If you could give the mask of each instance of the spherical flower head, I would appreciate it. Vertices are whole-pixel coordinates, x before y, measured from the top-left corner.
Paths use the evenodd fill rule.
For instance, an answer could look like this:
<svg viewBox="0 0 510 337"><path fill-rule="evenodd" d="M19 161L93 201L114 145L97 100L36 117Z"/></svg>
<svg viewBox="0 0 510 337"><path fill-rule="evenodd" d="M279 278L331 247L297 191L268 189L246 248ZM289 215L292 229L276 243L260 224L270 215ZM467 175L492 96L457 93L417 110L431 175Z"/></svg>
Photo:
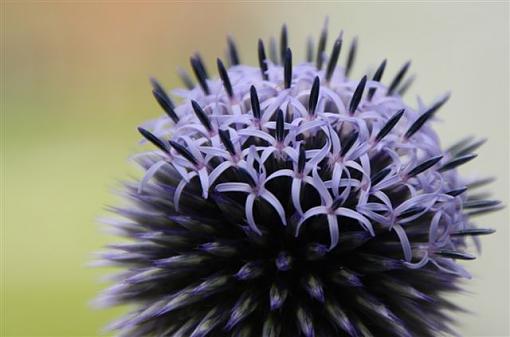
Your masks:
<svg viewBox="0 0 510 337"><path fill-rule="evenodd" d="M129 206L114 210L124 218L110 224L131 242L111 246L112 251L102 254L102 262L123 267L124 271L113 278L119 283L106 290L97 301L103 305L134 304L134 311L109 326L124 336L238 336L292 336L433 336L452 332L451 312L460 309L443 297L444 293L460 291L459 280L470 275L456 260L471 260L475 256L467 252L470 237L478 247L477 237L493 230L478 228L471 222L474 216L500 208L499 203L470 192L488 180L467 180L458 175L457 167L475 158L473 152L482 142L470 138L444 150L430 124L436 112L449 99L447 94L427 105L420 101L415 109L405 104L401 96L411 83L406 77L410 63L406 63L386 86L382 83L386 60L370 75L355 80L348 78L356 52L356 39L352 42L343 68L338 63L342 46L342 34L334 42L331 53L326 53L326 24L320 35L317 50L310 41L305 63L294 64L284 25L278 51L273 40L267 53L263 41L258 40L258 67L241 64L233 39L228 40L229 67L217 59L219 78L211 77L198 53L190 59L197 84L181 71L186 88L171 92L182 99L177 106L159 83L152 80L154 97L167 114L138 128L144 139L156 147L154 151L140 153L134 157L146 172L139 182L125 183Z"/></svg>

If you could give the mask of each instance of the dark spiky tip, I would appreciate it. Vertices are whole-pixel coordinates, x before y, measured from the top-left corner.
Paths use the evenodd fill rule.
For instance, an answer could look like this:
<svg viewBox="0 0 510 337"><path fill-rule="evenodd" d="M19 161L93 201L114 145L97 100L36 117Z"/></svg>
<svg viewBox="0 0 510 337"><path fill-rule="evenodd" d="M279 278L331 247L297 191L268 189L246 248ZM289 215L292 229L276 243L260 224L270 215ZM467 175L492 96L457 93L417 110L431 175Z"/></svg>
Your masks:
<svg viewBox="0 0 510 337"><path fill-rule="evenodd" d="M326 46L328 32L327 25L327 20L326 20L320 34L318 45L316 60L316 66L319 71L322 67L324 59L324 53Z"/></svg>
<svg viewBox="0 0 510 337"><path fill-rule="evenodd" d="M269 41L269 59L271 60L273 64L279 64L279 61L277 53L276 39L272 36Z"/></svg>
<svg viewBox="0 0 510 337"><path fill-rule="evenodd" d="M179 76L185 87L189 90L193 89L194 88L194 84L191 78L187 72L183 69L179 67L177 71Z"/></svg>
<svg viewBox="0 0 510 337"><path fill-rule="evenodd" d="M254 117L258 120L260 120L261 114L259 99L257 93L255 86L252 85L250 88L250 96L252 112Z"/></svg>
<svg viewBox="0 0 510 337"><path fill-rule="evenodd" d="M307 39L306 48L306 62L310 62L309 63L313 62L313 56L314 46L314 42L312 37L310 37Z"/></svg>
<svg viewBox="0 0 510 337"><path fill-rule="evenodd" d="M419 164L408 173L408 177L413 177L427 170L437 164L443 157L441 154L440 156L436 156L427 160L426 160Z"/></svg>
<svg viewBox="0 0 510 337"><path fill-rule="evenodd" d="M298 165L298 172L301 173L303 172L305 167L306 161L306 153L305 148L303 144L301 144L299 148Z"/></svg>
<svg viewBox="0 0 510 337"><path fill-rule="evenodd" d="M461 156L466 155L471 153L477 149L484 144L487 140L488 139L481 139L479 140L474 142L460 149L456 152L455 153L456 156Z"/></svg>
<svg viewBox="0 0 510 337"><path fill-rule="evenodd" d="M377 184L381 181L391 172L391 168L386 168L384 169L379 171L372 175L371 180L371 185L373 186Z"/></svg>
<svg viewBox="0 0 510 337"><path fill-rule="evenodd" d="M351 99L349 106L349 112L352 116L354 114L360 102L366 85L367 78L366 74L360 81L355 90Z"/></svg>
<svg viewBox="0 0 510 337"><path fill-rule="evenodd" d="M449 95L446 95L446 96L428 109L419 117L416 120L409 128L406 132L404 136L404 138L408 139L418 131L435 113L449 98Z"/></svg>
<svg viewBox="0 0 510 337"><path fill-rule="evenodd" d="M224 130L220 129L219 131L219 135L221 140L227 151L234 155L236 154L236 151L234 146L230 138L230 133L228 130Z"/></svg>
<svg viewBox="0 0 510 337"><path fill-rule="evenodd" d="M217 65L219 74L226 92L229 97L232 98L233 96L233 90L228 73L222 61L218 58L217 61Z"/></svg>
<svg viewBox="0 0 510 337"><path fill-rule="evenodd" d="M467 187L463 187L461 188L455 189L450 191L445 194L447 194L454 197L463 194L468 189Z"/></svg>
<svg viewBox="0 0 510 337"><path fill-rule="evenodd" d="M276 137L275 137L277 141L281 142L283 141L285 136L284 127L284 115L283 110L279 109L276 112L276 126L275 133Z"/></svg>
<svg viewBox="0 0 510 337"><path fill-rule="evenodd" d="M195 100L191 100L192 107L197 117L205 128L210 132L212 131L212 126L208 117L208 116L199 104Z"/></svg>
<svg viewBox="0 0 510 337"><path fill-rule="evenodd" d="M435 254L443 257L455 259L466 260L473 260L477 257L473 255L465 252L462 252L450 250L441 250L435 253Z"/></svg>
<svg viewBox="0 0 510 337"><path fill-rule="evenodd" d="M163 151L163 152L168 153L168 150L163 141L162 141L157 137L153 134L147 130L141 127L136 128L142 136L147 140L157 147Z"/></svg>
<svg viewBox="0 0 510 337"><path fill-rule="evenodd" d="M380 82L380 81L382 77L383 76L387 61L388 60L384 59L377 69L373 76L372 81L376 82ZM371 89L370 87L367 97L367 99L370 101L375 93L377 88L373 87Z"/></svg>
<svg viewBox="0 0 510 337"><path fill-rule="evenodd" d="M394 127L398 122L403 115L405 111L405 109L400 109L402 110L397 111L386 123L381 130L380 130L375 138L375 141L378 142L384 138Z"/></svg>
<svg viewBox="0 0 510 337"><path fill-rule="evenodd" d="M477 155L475 154L468 154L470 155L466 155L454 158L449 161L443 165L439 168L439 171L442 172L453 169L463 164L468 162L477 157Z"/></svg>
<svg viewBox="0 0 510 337"><path fill-rule="evenodd" d="M465 209L475 209L488 208L492 208L500 205L502 203L498 200L478 200L474 199L476 200L468 200L464 202L463 207Z"/></svg>
<svg viewBox="0 0 510 337"><path fill-rule="evenodd" d="M341 156L345 156L345 155L350 149L354 144L358 138L359 133L355 130L353 130L347 137L343 143L342 144Z"/></svg>
<svg viewBox="0 0 510 337"><path fill-rule="evenodd" d="M268 81L267 69L268 71L267 59L265 51L264 42L260 39L258 41L258 56L259 66L261 70L261 74L263 79Z"/></svg>
<svg viewBox="0 0 510 337"><path fill-rule="evenodd" d="M404 77L410 66L411 62L409 61L402 66L390 84L387 91L387 96L391 96L400 83Z"/></svg>
<svg viewBox="0 0 510 337"><path fill-rule="evenodd" d="M425 208L420 206L414 206L399 214L398 217L398 218L402 219L416 215L425 211Z"/></svg>
<svg viewBox="0 0 510 337"><path fill-rule="evenodd" d="M208 77L204 67L203 66L200 59L195 56L190 58L190 60L191 66L200 86L206 95L210 94L209 88L207 83L207 79Z"/></svg>
<svg viewBox="0 0 510 337"><path fill-rule="evenodd" d="M179 154L185 158L190 162L196 165L198 164L198 163L197 159L193 156L189 150L182 145L174 141L170 140L169 139L169 143L172 148Z"/></svg>
<svg viewBox="0 0 510 337"><path fill-rule="evenodd" d="M326 81L330 81L336 67L340 53L342 44L342 39L340 36L335 42L327 67L326 76Z"/></svg>
<svg viewBox="0 0 510 337"><path fill-rule="evenodd" d="M451 233L450 235L455 236L476 236L487 235L492 234L496 232L496 230L487 228L469 228L471 229L466 229Z"/></svg>
<svg viewBox="0 0 510 337"><path fill-rule="evenodd" d="M204 76L205 78L209 78L208 72L205 66L205 64L200 54L199 53L195 53L193 57L195 60L201 72Z"/></svg>
<svg viewBox="0 0 510 337"><path fill-rule="evenodd" d="M236 44L232 37L229 36L227 39L229 61L232 66L239 65L240 63L240 61L237 49Z"/></svg>
<svg viewBox="0 0 510 337"><path fill-rule="evenodd" d="M313 83L310 93L309 98L308 111L310 115L314 115L316 107L318 102L320 86L320 80L318 76L316 76Z"/></svg>
<svg viewBox="0 0 510 337"><path fill-rule="evenodd" d="M345 68L345 77L349 77L351 71L356 57L358 40L357 37L354 37L351 42L349 49L348 55Z"/></svg>
<svg viewBox="0 0 510 337"><path fill-rule="evenodd" d="M411 76L407 78L397 90L397 94L402 97L408 90L412 85L414 83L415 77L416 76L412 75Z"/></svg>
<svg viewBox="0 0 510 337"><path fill-rule="evenodd" d="M287 48L284 57L284 81L285 87L286 89L290 88L292 79L292 53L290 49L291 48Z"/></svg>
<svg viewBox="0 0 510 337"><path fill-rule="evenodd" d="M179 117L177 115L174 110L174 104L166 93L164 89L159 82L152 78L151 77L151 81L153 88L152 93L158 103L168 116L176 123L179 121Z"/></svg>
<svg viewBox="0 0 510 337"><path fill-rule="evenodd" d="M285 64L286 59L286 55L288 47L288 33L286 24L284 24L281 29L280 38L280 59L282 64Z"/></svg>

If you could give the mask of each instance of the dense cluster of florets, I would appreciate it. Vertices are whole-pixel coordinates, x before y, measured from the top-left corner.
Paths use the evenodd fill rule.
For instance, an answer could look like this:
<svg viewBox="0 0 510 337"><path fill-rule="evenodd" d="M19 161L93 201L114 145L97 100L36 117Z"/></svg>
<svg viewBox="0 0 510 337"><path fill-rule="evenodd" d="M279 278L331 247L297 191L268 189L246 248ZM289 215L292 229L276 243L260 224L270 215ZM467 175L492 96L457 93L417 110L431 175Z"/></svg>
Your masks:
<svg viewBox="0 0 510 337"><path fill-rule="evenodd" d="M411 82L405 78L410 63L404 65L388 86L381 82L387 61L383 61L373 74L356 81L347 78L356 54L356 40L351 44L345 67L337 66L343 39L339 35L329 56L325 53L327 30L323 28L316 51L309 42L306 62L293 66L284 25L278 54L273 41L267 57L263 41L258 44L259 67L241 65L234 42L229 38L228 53L230 67L226 68L221 60L217 60L219 79L210 78L199 54L190 59L198 84L182 73L186 88L172 91L183 100L176 106L161 85L153 79L153 95L167 114L138 128L143 137L159 149L134 157L147 172L138 184L128 183L126 196L133 202L127 207L114 210L125 219L112 222L113 227L133 242L112 245L113 251L103 254L103 261L127 268L114 279L119 282L104 293L98 301L107 305L135 303L135 311L110 326L126 336L235 336L239 337L356 336L432 336L452 330L448 310L457 309L441 295L458 289L458 279L469 275L455 260L475 258L466 251L466 238L493 232L473 226L471 216L499 208L498 203L467 192L487 181L466 181L457 174L456 167L476 157L472 152L483 142L467 139L444 151L428 123L447 100L447 94L428 106L420 102L415 110L404 103L401 96Z"/></svg>

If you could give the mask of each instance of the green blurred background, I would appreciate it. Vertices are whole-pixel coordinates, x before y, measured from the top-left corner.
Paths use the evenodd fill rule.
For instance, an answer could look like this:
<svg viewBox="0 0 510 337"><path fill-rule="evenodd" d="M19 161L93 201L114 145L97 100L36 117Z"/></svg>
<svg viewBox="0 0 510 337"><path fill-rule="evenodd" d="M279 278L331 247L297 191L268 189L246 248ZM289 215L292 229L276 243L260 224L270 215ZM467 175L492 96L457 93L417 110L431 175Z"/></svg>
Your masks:
<svg viewBox="0 0 510 337"><path fill-rule="evenodd" d="M239 44L242 60L255 65L256 38L266 38L279 31L281 23L286 22L290 30L290 44L298 58L304 55L304 40L310 34L317 36L325 14L330 16L331 37L344 28L348 41L355 33L360 38L360 49L353 76L360 77L368 66L375 66L386 56L389 60L388 75L408 59L414 60L412 69L419 77L406 97L413 106L417 92L428 102L449 88L454 92L450 102L440 113L441 123L435 124L446 145L468 134L488 137L489 141L479 152L479 158L463 168L463 172L497 176L499 180L491 186L495 196L508 205L509 185L509 2L488 4L474 3L388 3L260 4L152 3L114 1L104 2L10 1L2 3L2 47L4 103L2 167L5 180L2 184L2 248L2 333L7 336L96 336L110 319L121 313L122 309L92 310L89 303L104 285L99 281L108 270L86 267L94 251L115 240L103 232L96 218L105 215L104 207L118 202L112 193L120 180L138 172L126 161L136 150L138 137L134 127L161 112L150 95L148 77L155 74L168 88L179 85L175 70L178 65L188 66L188 56L199 49L212 70L215 57L224 55L226 33L232 33ZM460 316L460 330L463 336L509 336L509 252L508 209L481 219L486 226L497 228L497 234L483 238L483 256L468 265L475 278L467 284L468 292L454 299L466 307L474 314Z"/></svg>

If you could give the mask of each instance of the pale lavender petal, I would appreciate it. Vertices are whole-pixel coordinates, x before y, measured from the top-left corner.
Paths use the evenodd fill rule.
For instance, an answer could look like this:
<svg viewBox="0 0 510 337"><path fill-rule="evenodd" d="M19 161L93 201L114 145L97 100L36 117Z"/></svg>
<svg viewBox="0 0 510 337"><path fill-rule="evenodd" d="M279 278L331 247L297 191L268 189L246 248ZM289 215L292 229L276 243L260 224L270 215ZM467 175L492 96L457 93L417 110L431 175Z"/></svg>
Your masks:
<svg viewBox="0 0 510 337"><path fill-rule="evenodd" d="M287 225L286 214L285 216L285 211L279 200L270 192L269 191L264 189L260 194L260 197L266 200L277 212L280 217L281 220L284 225Z"/></svg>
<svg viewBox="0 0 510 337"><path fill-rule="evenodd" d="M341 207L335 210L335 214L342 216L348 217L357 220L373 237L375 234L372 225L369 220L362 215L356 211L351 210L351 209Z"/></svg>
<svg viewBox="0 0 510 337"><path fill-rule="evenodd" d="M162 160L157 162L148 169L139 184L138 189L138 193L142 193L145 186L148 182L157 172L161 167L167 163L166 161Z"/></svg>

